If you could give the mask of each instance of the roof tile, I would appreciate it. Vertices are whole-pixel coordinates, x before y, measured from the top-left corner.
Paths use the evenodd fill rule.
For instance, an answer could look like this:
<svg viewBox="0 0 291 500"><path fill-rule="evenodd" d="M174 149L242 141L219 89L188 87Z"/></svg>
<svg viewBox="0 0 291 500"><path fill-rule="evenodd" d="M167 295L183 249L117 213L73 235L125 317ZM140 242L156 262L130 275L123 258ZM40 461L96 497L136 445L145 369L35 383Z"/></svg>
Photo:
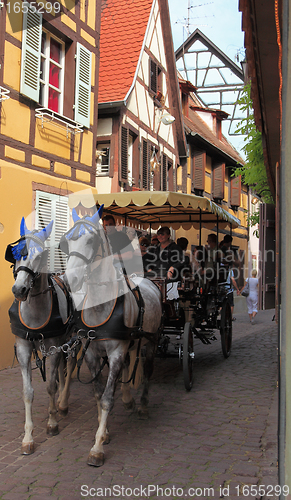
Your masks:
<svg viewBox="0 0 291 500"><path fill-rule="evenodd" d="M98 97L98 103L123 100L132 84L138 61L144 38L152 5L152 0L102 0L100 44L99 96Z"/></svg>

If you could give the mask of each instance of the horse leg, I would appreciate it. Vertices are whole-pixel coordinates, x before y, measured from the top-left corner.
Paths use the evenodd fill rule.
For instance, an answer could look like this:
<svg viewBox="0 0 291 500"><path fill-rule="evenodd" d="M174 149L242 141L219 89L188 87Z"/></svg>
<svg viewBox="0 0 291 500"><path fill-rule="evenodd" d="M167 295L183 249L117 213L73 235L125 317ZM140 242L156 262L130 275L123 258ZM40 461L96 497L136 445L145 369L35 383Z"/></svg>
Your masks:
<svg viewBox="0 0 291 500"><path fill-rule="evenodd" d="M100 369L101 364L100 361L100 355L97 348L97 353L95 350L96 345L90 346L86 354L85 359L87 365L93 378L95 378ZM104 391L104 387L105 385L102 377L102 373L100 373L97 379L94 380L93 385L94 391L94 395L96 400L98 416L98 422L100 425L102 411L101 404L101 398ZM103 437L103 444L109 444L110 440L110 436L107 427L105 430L105 434Z"/></svg>
<svg viewBox="0 0 291 500"><path fill-rule="evenodd" d="M156 345L152 342L148 342L146 345L146 356L144 364L144 376L143 391L141 396L140 405L138 408L138 414L139 418L143 419L147 419L149 417L148 410L148 401L149 385L150 379L152 375L154 366L154 358L156 349Z"/></svg>
<svg viewBox="0 0 291 500"><path fill-rule="evenodd" d="M125 359L124 366L122 372L122 381L121 386L122 398L123 404L126 410L134 410L135 406L135 402L134 398L133 398L130 390L130 386L128 382L130 376L129 373L129 354L127 354Z"/></svg>
<svg viewBox="0 0 291 500"><path fill-rule="evenodd" d="M34 395L34 391L32 386L32 382L31 361L32 350L30 342L20 339L16 339L16 346L17 358L21 368L22 377L23 385L23 399L25 407L25 427L24 425L25 434L23 440L22 439L21 453L26 455L34 453L33 429L32 412L32 406Z"/></svg>
<svg viewBox="0 0 291 500"><path fill-rule="evenodd" d="M63 353L60 358L60 361L58 371L58 389L60 395L64 389L65 383L65 374L66 366L65 361Z"/></svg>
<svg viewBox="0 0 291 500"><path fill-rule="evenodd" d="M104 465L104 457L103 444L106 439L106 429L108 416L114 404L114 394L118 377L124 361L124 354L119 353L109 357L109 371L105 389L100 401L101 413L99 420L99 426L95 438L95 444L91 449L87 460L87 464L97 467Z"/></svg>
<svg viewBox="0 0 291 500"><path fill-rule="evenodd" d="M47 435L52 436L56 435L59 433L57 420L56 419L57 410L56 403L57 381L57 376L61 353L58 353L50 357L50 375L49 382L47 387L47 391L49 395L49 407L48 414L49 412L49 417L47 425Z"/></svg>
<svg viewBox="0 0 291 500"><path fill-rule="evenodd" d="M69 356L68 360L67 361L67 370L65 382L63 388L60 393L59 395L58 402L58 410L60 415L65 417L68 413L68 402L70 394L70 384L73 372L75 368L76 364L76 357Z"/></svg>

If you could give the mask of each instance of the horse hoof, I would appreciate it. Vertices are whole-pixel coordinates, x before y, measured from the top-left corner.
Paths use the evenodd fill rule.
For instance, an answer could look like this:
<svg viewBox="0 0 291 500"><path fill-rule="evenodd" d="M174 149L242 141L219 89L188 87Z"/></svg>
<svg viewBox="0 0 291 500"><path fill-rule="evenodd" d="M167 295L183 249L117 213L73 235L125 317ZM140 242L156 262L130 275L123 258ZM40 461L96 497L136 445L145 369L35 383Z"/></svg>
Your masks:
<svg viewBox="0 0 291 500"><path fill-rule="evenodd" d="M59 434L59 431L57 423L56 425L48 425L47 428L47 435L53 437L51 436L55 436Z"/></svg>
<svg viewBox="0 0 291 500"><path fill-rule="evenodd" d="M21 449L21 454L25 455L29 455L33 453L34 453L34 442L32 442L28 443L22 444Z"/></svg>
<svg viewBox="0 0 291 500"><path fill-rule="evenodd" d="M138 418L141 419L145 420L149 419L149 414L148 409L139 408L138 411Z"/></svg>
<svg viewBox="0 0 291 500"><path fill-rule="evenodd" d="M134 397L132 400L127 403L124 402L123 404L125 409L128 410L134 410L136 405L135 402Z"/></svg>
<svg viewBox="0 0 291 500"><path fill-rule="evenodd" d="M96 454L90 453L88 457L87 464L91 466L98 467L102 466L104 463L104 453L100 453L97 453Z"/></svg>
<svg viewBox="0 0 291 500"><path fill-rule="evenodd" d="M66 408L60 408L59 406L58 410L58 414L63 417L66 417L68 414L68 407Z"/></svg>

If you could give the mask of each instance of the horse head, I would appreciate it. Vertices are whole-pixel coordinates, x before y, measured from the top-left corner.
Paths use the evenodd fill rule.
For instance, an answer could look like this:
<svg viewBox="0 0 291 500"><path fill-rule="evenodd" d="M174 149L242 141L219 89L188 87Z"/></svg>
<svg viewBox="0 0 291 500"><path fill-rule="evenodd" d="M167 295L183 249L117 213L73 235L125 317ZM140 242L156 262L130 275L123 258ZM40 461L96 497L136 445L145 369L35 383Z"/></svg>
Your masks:
<svg viewBox="0 0 291 500"><path fill-rule="evenodd" d="M45 242L49 237L52 231L53 221L50 222L46 227L39 231L28 231L24 218L22 218L20 226L20 234L21 238L14 244L8 245L6 252L6 260L8 260L14 264L14 272L15 282L12 288L12 292L17 300L24 301L26 300L29 292L34 285L35 281L39 276L41 271L46 265L48 252L45 248Z"/></svg>
<svg viewBox="0 0 291 500"><path fill-rule="evenodd" d="M96 213L92 217L86 216L82 218L79 217L75 209L73 209L72 214L74 225L68 232L63 235L60 241L60 249L69 256L64 279L66 283L70 288L72 292L76 292L82 288L83 283L87 267L94 261L100 246L104 240L104 231L102 226L99 222L103 211L103 204Z"/></svg>

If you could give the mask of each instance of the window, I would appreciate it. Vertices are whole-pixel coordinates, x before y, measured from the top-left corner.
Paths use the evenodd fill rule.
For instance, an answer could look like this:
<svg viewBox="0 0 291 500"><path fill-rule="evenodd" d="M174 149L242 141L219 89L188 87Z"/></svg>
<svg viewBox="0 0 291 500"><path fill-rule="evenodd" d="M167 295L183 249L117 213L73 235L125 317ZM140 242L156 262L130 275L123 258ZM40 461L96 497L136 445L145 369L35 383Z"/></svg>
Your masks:
<svg viewBox="0 0 291 500"><path fill-rule="evenodd" d="M138 135L136 131L130 130L128 125L121 127L121 149L120 160L119 181L124 184L125 188L130 189L134 186L135 188L139 188L139 158L138 139Z"/></svg>
<svg viewBox="0 0 291 500"><path fill-rule="evenodd" d="M47 31L43 30L41 44L41 60L40 83L40 94L39 101L41 105L55 112L62 114L63 110L63 90L65 50L65 44L54 37Z"/></svg>
<svg viewBox="0 0 291 500"><path fill-rule="evenodd" d="M65 43L50 33L49 29L43 29L42 24L42 16L38 11L34 12L29 3L24 1L27 8L27 12L23 11L23 29L22 48L20 92L24 95L52 111L62 114L65 89L64 73L65 69ZM88 128L90 127L91 72L91 52L79 43L76 43L76 50L75 99L75 113L74 120Z"/></svg>
<svg viewBox="0 0 291 500"><path fill-rule="evenodd" d="M150 189L149 188L149 146L147 140L143 139L142 144L142 188L146 190Z"/></svg>
<svg viewBox="0 0 291 500"><path fill-rule="evenodd" d="M97 144L96 159L96 175L99 176L105 175L109 176L110 162L110 144L100 143Z"/></svg>
<svg viewBox="0 0 291 500"><path fill-rule="evenodd" d="M66 265L66 257L58 247L61 236L69 229L69 214L68 199L67 197L36 190L36 205L35 209L36 213L36 228L41 229L45 227L53 220L54 222L51 234L47 241L49 246L49 250L48 267L51 272L61 272L65 271Z"/></svg>
<svg viewBox="0 0 291 500"><path fill-rule="evenodd" d="M150 70L149 85L149 89L155 96L159 95L159 100L161 100L162 96L162 70L158 65L156 62L151 59L149 60Z"/></svg>

